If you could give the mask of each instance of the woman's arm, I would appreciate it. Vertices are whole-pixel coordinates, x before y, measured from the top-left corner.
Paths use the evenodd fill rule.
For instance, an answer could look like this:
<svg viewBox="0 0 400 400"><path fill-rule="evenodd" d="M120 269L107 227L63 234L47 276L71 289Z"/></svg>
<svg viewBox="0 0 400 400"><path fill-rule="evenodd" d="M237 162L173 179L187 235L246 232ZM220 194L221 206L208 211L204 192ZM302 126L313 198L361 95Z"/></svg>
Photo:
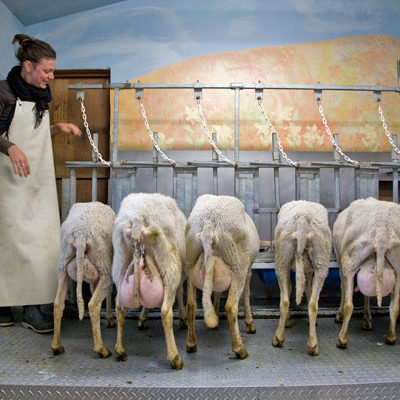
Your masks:
<svg viewBox="0 0 400 400"><path fill-rule="evenodd" d="M53 136L60 133L71 133L75 135L76 136L81 136L82 134L81 130L74 124L72 123L66 123L62 122L50 126L50 127L51 136Z"/></svg>

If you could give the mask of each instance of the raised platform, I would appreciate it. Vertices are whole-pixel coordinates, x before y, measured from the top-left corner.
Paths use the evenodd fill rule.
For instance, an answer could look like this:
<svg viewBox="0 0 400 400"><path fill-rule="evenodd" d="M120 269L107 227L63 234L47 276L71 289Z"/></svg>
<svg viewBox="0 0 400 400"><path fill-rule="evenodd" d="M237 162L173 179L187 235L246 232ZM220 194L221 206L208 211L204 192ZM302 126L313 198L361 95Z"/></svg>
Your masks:
<svg viewBox="0 0 400 400"><path fill-rule="evenodd" d="M100 359L91 351L92 343L90 322L86 317L83 321L63 319L62 338L66 351L64 355L53 356L50 346L53 335L39 335L17 324L12 327L0 328L0 400L35 399L257 399L400 399L400 345L390 346L384 344L384 337L389 325L387 308L373 316L373 330L369 332L361 330L360 312L351 319L348 349L340 350L334 345L341 326L333 322L334 309L320 309L317 332L319 339L320 355L313 357L307 354L306 347L308 324L303 312L295 312L288 330L283 348L274 348L271 343L277 324L277 310L258 307L254 311L257 333L253 335L245 333L243 320L238 320L249 358L244 360L236 360L231 350L231 338L227 321L222 319L217 330L208 330L201 319L196 321L196 331L198 340L197 353L185 353L187 330L180 330L178 320L173 321L178 349L185 364L181 371L172 370L165 358L165 342L159 312L152 313L148 331L138 331L136 319L127 319L125 327L125 339L128 355L127 362L117 362L113 356L107 359ZM113 352L117 329L108 329L102 326L104 342Z"/></svg>

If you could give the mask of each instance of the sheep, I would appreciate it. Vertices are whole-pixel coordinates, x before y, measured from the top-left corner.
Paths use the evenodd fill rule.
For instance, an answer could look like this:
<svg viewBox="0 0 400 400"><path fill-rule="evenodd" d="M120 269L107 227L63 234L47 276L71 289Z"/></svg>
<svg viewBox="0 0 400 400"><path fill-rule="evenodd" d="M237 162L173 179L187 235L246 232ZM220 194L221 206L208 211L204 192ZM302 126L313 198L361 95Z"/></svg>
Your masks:
<svg viewBox="0 0 400 400"><path fill-rule="evenodd" d="M167 359L170 363L171 367L178 370L184 366L176 346L173 329L173 313L172 308L178 288L182 280L182 268L185 257L185 233L186 219L184 215L179 209L175 200L167 196L156 193L134 193L124 197L114 225L113 239L114 253L112 272L113 280L117 288L116 304L118 333L115 348L117 361L124 361L128 358L123 339L123 326L127 309L136 308L141 305L145 308L161 307L162 322L166 339ZM140 325L147 312L143 310Z"/></svg>
<svg viewBox="0 0 400 400"><path fill-rule="evenodd" d="M238 305L240 297L244 291L244 300L246 331L250 333L256 333L250 306L250 289L251 267L258 253L260 240L254 223L245 210L243 205L239 199L229 196L202 195L197 200L188 219L186 230L186 256L185 271L188 278L187 309L188 328L187 352L196 352L197 348L194 323L196 310L196 288L202 290L202 302L204 313L204 320L207 327L212 329L218 326L218 310L212 305L211 298L212 291L216 292L218 305L219 292L229 290L225 308L232 336L232 349L238 359L247 359L248 354L243 344L238 325Z"/></svg>
<svg viewBox="0 0 400 400"><path fill-rule="evenodd" d="M115 214L110 206L97 202L77 203L72 206L66 219L61 226L60 243L60 252L58 264L58 288L54 304L54 334L51 347L54 355L61 354L65 351L61 343L60 331L63 312L65 305L65 298L70 278L77 282L76 293L80 321L84 316L84 302L82 296L82 281L89 283L92 295L88 305L92 328L94 344L93 351L103 358L109 357L111 353L102 340L100 326L100 313L102 302L106 297L106 326L111 327L115 326L111 308L111 294L113 286L111 271L113 253L112 244L112 236Z"/></svg>
<svg viewBox="0 0 400 400"><path fill-rule="evenodd" d="M300 304L305 290L308 299L309 335L307 346L309 355L318 355L319 351L318 341L316 333L316 324L319 296L329 269L329 261L332 248L331 239L331 233L328 221L328 215L325 207L317 203L301 200L289 202L282 206L279 212L274 238L275 256L275 270L278 280L280 291L280 320L272 344L276 347L282 347L284 340L284 331L289 319L289 301L291 288L290 273L291 268L296 271L296 303Z"/></svg>
<svg viewBox="0 0 400 400"><path fill-rule="evenodd" d="M377 296L377 303L380 308L382 304L382 297L391 293L390 312L390 324L388 333L385 339L386 344L394 344L396 340L395 326L399 310L400 272L400 206L394 203L382 201L372 198L355 200L343 211L339 215L333 226L333 245L336 253L341 279L341 303L335 319L336 322L343 322L336 344L338 348L346 349L348 341L348 328L353 308L353 301L354 277L357 272L358 286L366 296ZM365 296L365 306L363 324L363 329L372 329L371 318L369 308L369 298Z"/></svg>

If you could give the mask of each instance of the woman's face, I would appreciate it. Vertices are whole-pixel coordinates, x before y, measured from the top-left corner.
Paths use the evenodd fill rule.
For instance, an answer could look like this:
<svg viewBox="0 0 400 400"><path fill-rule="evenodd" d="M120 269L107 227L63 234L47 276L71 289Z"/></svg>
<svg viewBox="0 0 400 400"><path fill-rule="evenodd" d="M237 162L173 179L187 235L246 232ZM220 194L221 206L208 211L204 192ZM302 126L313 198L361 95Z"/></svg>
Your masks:
<svg viewBox="0 0 400 400"><path fill-rule="evenodd" d="M38 63L34 63L30 61L24 61L23 66L22 72L22 76L26 82L36 87L40 88L45 89L50 79L54 79L54 73L56 66L56 59L46 59L42 58Z"/></svg>

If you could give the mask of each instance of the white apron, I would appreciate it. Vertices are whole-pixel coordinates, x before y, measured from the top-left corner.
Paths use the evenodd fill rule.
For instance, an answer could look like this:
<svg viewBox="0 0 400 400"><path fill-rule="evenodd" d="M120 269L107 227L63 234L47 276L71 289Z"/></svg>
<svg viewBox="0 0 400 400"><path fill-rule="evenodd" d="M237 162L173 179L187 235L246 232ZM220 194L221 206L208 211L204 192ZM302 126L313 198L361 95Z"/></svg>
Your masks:
<svg viewBox="0 0 400 400"><path fill-rule="evenodd" d="M60 222L58 206L50 130L49 115L47 110L38 128L34 130L35 120L35 102L23 102L17 99L15 114L9 129L9 139L19 147L25 154L30 165L31 173L27 178L14 174L13 167L9 157L0 152L0 306L15 306L54 303L57 287L57 267L60 231Z"/></svg>

